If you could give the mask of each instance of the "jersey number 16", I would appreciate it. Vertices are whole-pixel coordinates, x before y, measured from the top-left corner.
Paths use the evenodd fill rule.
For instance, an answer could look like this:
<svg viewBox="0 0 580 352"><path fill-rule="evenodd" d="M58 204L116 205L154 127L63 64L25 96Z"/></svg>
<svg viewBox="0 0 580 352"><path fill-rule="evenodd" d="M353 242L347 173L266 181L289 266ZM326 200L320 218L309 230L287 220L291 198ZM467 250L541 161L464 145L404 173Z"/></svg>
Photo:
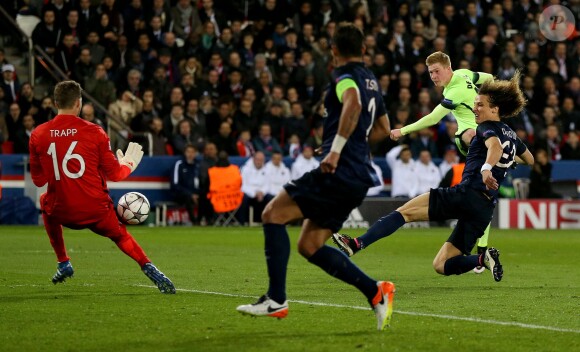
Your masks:
<svg viewBox="0 0 580 352"><path fill-rule="evenodd" d="M73 151L79 141L73 141L67 151L62 161L62 170L66 176L72 179L76 179L82 177L85 171L85 162L80 154L74 154ZM56 149L56 143L52 142L49 147L47 152L52 158L53 167L56 180L60 180L61 177L58 165L58 161ZM80 165L79 171L75 173L71 172L68 168L68 162L73 159L77 159Z"/></svg>

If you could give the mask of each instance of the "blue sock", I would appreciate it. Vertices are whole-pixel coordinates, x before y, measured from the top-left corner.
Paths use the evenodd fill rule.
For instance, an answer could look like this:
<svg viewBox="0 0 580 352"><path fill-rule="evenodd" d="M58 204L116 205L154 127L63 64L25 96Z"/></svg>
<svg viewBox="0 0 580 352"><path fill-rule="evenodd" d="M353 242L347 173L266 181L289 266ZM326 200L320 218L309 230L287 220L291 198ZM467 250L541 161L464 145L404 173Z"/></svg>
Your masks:
<svg viewBox="0 0 580 352"><path fill-rule="evenodd" d="M356 287L371 301L377 292L377 288L376 281L370 278L355 265L346 255L336 248L325 245L308 258L308 261L318 266L330 275Z"/></svg>
<svg viewBox="0 0 580 352"><path fill-rule="evenodd" d="M285 225L277 224L264 224L263 227L265 239L265 253L269 278L269 288L267 294L273 300L281 304L286 300L286 280L287 268L290 252L290 240Z"/></svg>
<svg viewBox="0 0 580 352"><path fill-rule="evenodd" d="M444 265L444 272L446 276L453 275L453 274L458 275L465 273L473 269L480 264L480 255L470 255L468 256L460 255L448 259Z"/></svg>
<svg viewBox="0 0 580 352"><path fill-rule="evenodd" d="M405 220L399 211L394 211L387 215L383 217L373 224L365 234L357 238L358 245L360 249L365 248L377 241L381 239L390 235L405 224Z"/></svg>

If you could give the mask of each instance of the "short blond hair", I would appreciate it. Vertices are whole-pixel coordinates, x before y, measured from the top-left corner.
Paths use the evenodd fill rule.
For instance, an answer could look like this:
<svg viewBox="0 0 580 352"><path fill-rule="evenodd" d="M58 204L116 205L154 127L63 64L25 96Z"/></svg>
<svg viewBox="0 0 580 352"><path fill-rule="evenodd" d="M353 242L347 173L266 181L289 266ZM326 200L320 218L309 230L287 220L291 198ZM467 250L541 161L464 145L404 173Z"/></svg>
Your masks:
<svg viewBox="0 0 580 352"><path fill-rule="evenodd" d="M451 62L450 57L446 54L440 51L436 51L438 52L433 53L427 57L426 61L426 65L429 66L439 63L440 64L444 67L451 67Z"/></svg>

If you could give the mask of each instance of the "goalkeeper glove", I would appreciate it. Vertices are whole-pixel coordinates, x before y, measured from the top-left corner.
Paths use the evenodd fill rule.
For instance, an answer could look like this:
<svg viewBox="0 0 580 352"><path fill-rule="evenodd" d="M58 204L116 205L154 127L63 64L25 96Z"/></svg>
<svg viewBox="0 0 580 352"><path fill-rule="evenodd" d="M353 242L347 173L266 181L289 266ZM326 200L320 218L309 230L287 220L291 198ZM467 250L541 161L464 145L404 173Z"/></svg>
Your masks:
<svg viewBox="0 0 580 352"><path fill-rule="evenodd" d="M124 155L120 149L117 150L117 157L120 165L124 165L130 168L131 172L132 172L136 169L142 158L144 153L143 153L141 145L137 143L130 142Z"/></svg>

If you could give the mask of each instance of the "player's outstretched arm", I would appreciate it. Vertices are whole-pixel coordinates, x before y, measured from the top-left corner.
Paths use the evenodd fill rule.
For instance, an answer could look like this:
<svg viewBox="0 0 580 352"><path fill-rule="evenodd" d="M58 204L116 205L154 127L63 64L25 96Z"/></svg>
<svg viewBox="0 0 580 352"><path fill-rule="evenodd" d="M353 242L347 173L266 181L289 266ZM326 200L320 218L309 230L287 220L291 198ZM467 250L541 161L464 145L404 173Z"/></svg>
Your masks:
<svg viewBox="0 0 580 352"><path fill-rule="evenodd" d="M360 113L362 109L359 90L353 80L349 80L351 85L341 95L343 104L337 133L332 144L330 151L321 162L321 168L322 172L334 173L338 164L341 152L348 139L358 124ZM344 80L340 83L346 81L348 80Z"/></svg>
<svg viewBox="0 0 580 352"><path fill-rule="evenodd" d="M498 137L490 137L484 142L488 150L485 164L482 166L481 171L483 182L489 190L496 190L500 187L497 181L493 176L491 170L500 160L503 153L503 149L500 141Z"/></svg>
<svg viewBox="0 0 580 352"><path fill-rule="evenodd" d="M517 163L520 164L533 165L535 161L532 153L527 149L526 148L525 152L515 157Z"/></svg>
<svg viewBox="0 0 580 352"><path fill-rule="evenodd" d="M448 114L451 110L446 108L440 104L438 104L431 113L423 117L419 120L409 125L405 126L399 130L397 129L393 130L391 134L391 139L398 140L400 137L408 134L434 125L440 121L444 116Z"/></svg>

